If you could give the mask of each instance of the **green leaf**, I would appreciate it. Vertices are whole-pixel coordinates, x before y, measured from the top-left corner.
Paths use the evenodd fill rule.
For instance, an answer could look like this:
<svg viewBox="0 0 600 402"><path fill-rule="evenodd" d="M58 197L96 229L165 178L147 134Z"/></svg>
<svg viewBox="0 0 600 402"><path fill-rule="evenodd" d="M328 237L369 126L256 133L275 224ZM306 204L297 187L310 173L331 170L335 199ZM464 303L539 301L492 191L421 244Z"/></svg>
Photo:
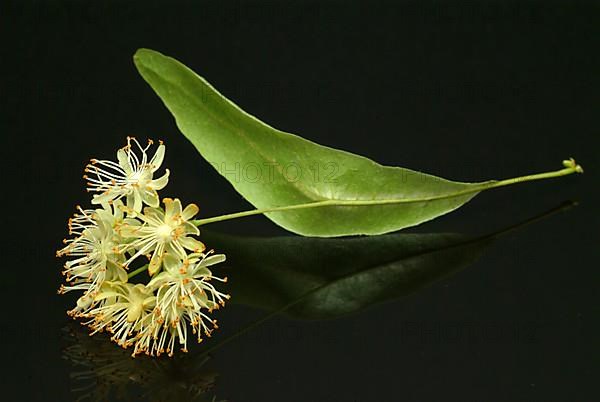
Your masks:
<svg viewBox="0 0 600 402"><path fill-rule="evenodd" d="M472 183L455 182L404 168L383 166L367 158L314 143L295 135L283 132L271 127L245 112L223 96L206 81L178 61L151 50L139 49L134 57L136 67L174 116L178 127L204 157L251 203L261 210L196 221L202 224L259 213L264 213L277 224L292 232L307 236L320 236L324 237L363 234L381 234L416 225L452 211L470 200L480 191L526 180L518 179ZM555 173L529 176L527 181L573 173L576 167L573 160L573 167Z"/></svg>
<svg viewBox="0 0 600 402"><path fill-rule="evenodd" d="M248 305L272 311L283 311L298 318L311 319L332 318L356 312L376 304L400 299L461 270L474 263L493 241L502 235L571 207L574 203L564 203L558 207L525 221L487 235L473 237L461 234L432 233L428 234L398 234L340 239L325 239L290 236L267 238L248 238L203 231L203 240L213 248L227 253L227 267L218 274L229 276L227 291L232 295L231 302Z"/></svg>

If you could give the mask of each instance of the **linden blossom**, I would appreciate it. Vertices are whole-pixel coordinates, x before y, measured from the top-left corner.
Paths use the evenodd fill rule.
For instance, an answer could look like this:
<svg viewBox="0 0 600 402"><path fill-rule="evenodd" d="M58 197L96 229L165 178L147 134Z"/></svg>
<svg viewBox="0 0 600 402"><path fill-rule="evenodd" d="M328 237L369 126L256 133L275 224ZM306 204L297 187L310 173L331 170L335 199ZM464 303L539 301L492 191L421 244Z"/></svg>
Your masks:
<svg viewBox="0 0 600 402"><path fill-rule="evenodd" d="M151 276L160 269L164 254L168 252L182 259L186 258L186 249L198 253L205 251L205 245L201 242L188 235L199 235L199 229L188 221L198 213L198 207L194 204L190 204L182 211L181 202L177 199L164 198L163 202L165 206L164 212L158 208L145 207L144 214L136 213L128 208L123 208L128 212L142 221L143 225L124 225L121 232L125 238L131 237L135 239L126 247L137 251L127 260L126 265L141 255L152 254L148 269Z"/></svg>
<svg viewBox="0 0 600 402"><path fill-rule="evenodd" d="M135 342L134 354L143 352L153 355L159 355L166 351L169 355L173 354L176 341L183 351L187 351L187 322L191 325L193 334L197 334L197 341L202 342L202 334L210 337L214 328L218 328L216 320L210 318L203 310L210 312L224 305L229 295L219 292L209 281L213 279L222 282L226 282L227 278L214 277L208 267L224 261L225 255L212 255L212 250L207 253L191 254L182 261L173 255L167 254L164 259L165 270L156 276L148 283L147 287L157 290L156 305L152 319L153 325L145 328L139 335Z"/></svg>
<svg viewBox="0 0 600 402"><path fill-rule="evenodd" d="M161 140L154 155L149 162L146 152L153 143L150 139L144 149L134 137L127 137L127 145L117 151L118 164L113 161L92 159L85 169L85 173L93 173L96 177L83 176L88 182L88 192L97 192L101 193L93 196L92 204L101 204L126 197L126 204L136 212L140 212L144 203L153 207L158 207L159 201L157 191L162 189L168 184L169 170L161 177L153 180L153 175L160 167L164 159L165 147ZM133 142L142 154L141 158L137 156L131 144Z"/></svg>
<svg viewBox="0 0 600 402"><path fill-rule="evenodd" d="M225 303L229 295L219 292L209 281L213 279L223 282L227 280L213 276L208 267L226 260L223 254L204 253L205 245L191 236L200 234L198 228L189 221L198 213L198 207L192 203L183 210L180 200L167 198L163 200L165 209L160 209L157 192L168 183L168 171L161 179L153 180L153 173L161 166L166 147L161 143L149 163L146 153L152 141L143 149L134 138L127 138L127 146L117 152L118 162L93 160L86 170L95 172L97 178L88 178L89 191L103 192L93 197L92 204L102 204L97 210L78 207L78 211L69 221L69 234L74 237L63 242L67 245L57 252L57 256L74 257L65 263L64 273L67 284L60 287L59 292L84 291L74 308L67 313L72 317L88 319L82 323L90 327L94 333L105 330L113 334L111 339L124 348L134 345L133 355L144 353L155 356L165 352L172 356L176 343L187 352L187 324L198 334L198 342L202 341L201 334L209 336L217 324L207 314ZM128 280L144 270L145 265L128 274L125 270L139 258L147 256L150 260L148 271L154 278L147 284L131 284ZM139 158L132 150L132 141L143 155Z"/></svg>
<svg viewBox="0 0 600 402"><path fill-rule="evenodd" d="M112 223L117 221L120 213L115 205L114 212L118 217L113 216L113 208L105 204L104 210L84 210L79 206L79 213L69 220L69 233L77 236L75 238L63 241L68 245L57 252L57 256L67 256L76 258L65 263L63 273L66 277L66 281L72 285L62 285L59 292L63 293L74 290L84 290L84 299L71 314L78 314L84 306L89 304L88 296L93 296L105 280L117 279L126 280L127 275L122 267L124 260L118 248L120 240L114 229Z"/></svg>

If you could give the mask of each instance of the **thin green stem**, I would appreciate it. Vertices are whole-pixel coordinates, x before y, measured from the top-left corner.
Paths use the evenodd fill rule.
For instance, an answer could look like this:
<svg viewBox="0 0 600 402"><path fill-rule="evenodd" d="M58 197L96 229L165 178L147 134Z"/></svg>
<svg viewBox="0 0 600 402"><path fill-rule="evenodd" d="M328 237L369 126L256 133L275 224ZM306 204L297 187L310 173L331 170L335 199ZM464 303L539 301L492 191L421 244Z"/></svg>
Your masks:
<svg viewBox="0 0 600 402"><path fill-rule="evenodd" d="M424 202L457 197L469 194L475 193L494 188L502 187L524 182L554 178L569 175L575 173L583 173L581 166L576 164L573 159L562 161L565 168L555 171L529 175L503 180L485 182L460 191L424 197L395 199L361 200L335 200L333 199L300 204L259 209L252 210L228 214L209 218L195 220L191 222L197 226L255 215L276 212L314 208L329 206L365 206L412 203Z"/></svg>
<svg viewBox="0 0 600 402"><path fill-rule="evenodd" d="M142 272L143 272L148 269L148 264L146 264L129 273L128 274L128 279L129 279L137 275Z"/></svg>

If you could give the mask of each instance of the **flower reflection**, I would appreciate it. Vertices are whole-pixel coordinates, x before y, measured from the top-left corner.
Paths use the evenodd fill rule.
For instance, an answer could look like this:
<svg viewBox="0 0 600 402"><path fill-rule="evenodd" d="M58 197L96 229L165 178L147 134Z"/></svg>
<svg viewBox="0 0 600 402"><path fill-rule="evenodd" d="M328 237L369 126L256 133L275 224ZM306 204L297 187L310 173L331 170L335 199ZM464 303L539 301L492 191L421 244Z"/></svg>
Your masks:
<svg viewBox="0 0 600 402"><path fill-rule="evenodd" d="M128 351L116 347L104 338L108 335L102 334L91 337L85 329L75 323L70 323L63 328L64 347L62 357L71 363L71 388L77 401L89 400L96 401L118 400L127 401L135 400L160 401L174 400L178 401L227 402L214 396L214 388L218 374L206 366L211 357L203 356L199 358L191 354L168 359L140 356L133 359Z"/></svg>

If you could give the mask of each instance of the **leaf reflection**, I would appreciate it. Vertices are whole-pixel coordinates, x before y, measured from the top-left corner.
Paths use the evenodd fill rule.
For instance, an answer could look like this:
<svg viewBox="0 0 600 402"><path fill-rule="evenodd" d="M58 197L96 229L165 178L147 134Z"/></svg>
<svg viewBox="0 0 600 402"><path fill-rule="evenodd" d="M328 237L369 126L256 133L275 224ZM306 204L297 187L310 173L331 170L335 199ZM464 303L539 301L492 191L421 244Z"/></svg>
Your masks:
<svg viewBox="0 0 600 402"><path fill-rule="evenodd" d="M312 238L292 236L265 238L240 237L203 231L203 240L217 250L222 250L227 253L228 292L232 295L232 302L274 311L280 310L291 316L304 319L327 319L356 312L373 305L402 298L430 284L465 268L476 261L489 245L500 236L574 205L574 202L566 202L557 207L524 221L495 232L476 237L450 233L410 234L397 234L339 239Z"/></svg>

